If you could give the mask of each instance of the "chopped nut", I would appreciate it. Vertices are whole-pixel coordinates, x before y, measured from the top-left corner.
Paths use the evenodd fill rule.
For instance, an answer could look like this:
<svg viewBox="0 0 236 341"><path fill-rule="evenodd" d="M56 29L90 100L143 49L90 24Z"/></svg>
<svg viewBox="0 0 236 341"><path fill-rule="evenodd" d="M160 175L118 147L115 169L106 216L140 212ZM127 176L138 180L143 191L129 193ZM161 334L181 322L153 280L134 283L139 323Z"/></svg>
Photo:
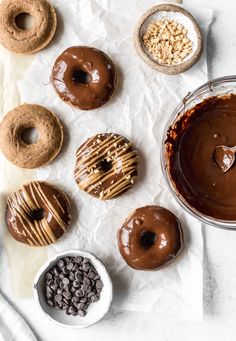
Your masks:
<svg viewBox="0 0 236 341"><path fill-rule="evenodd" d="M143 43L147 50L152 56L154 60L161 64L172 65L178 64L183 62L185 58L191 54L193 50L193 45L192 41L188 37L188 32L186 28L181 24L174 20L167 18L162 19L152 23L148 26L147 30L143 36Z"/></svg>

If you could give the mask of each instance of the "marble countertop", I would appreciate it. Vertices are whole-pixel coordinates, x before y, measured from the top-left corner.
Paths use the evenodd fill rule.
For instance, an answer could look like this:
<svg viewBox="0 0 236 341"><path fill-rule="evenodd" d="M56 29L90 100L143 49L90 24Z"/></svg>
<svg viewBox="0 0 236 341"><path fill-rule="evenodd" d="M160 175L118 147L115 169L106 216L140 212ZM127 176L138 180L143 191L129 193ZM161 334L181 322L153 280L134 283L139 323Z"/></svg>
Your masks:
<svg viewBox="0 0 236 341"><path fill-rule="evenodd" d="M204 227L203 231L204 239L204 320L198 323L181 320L170 321L156 315L123 313L115 316L111 314L96 326L89 329L78 331L73 331L50 325L47 319L39 319L32 300L20 301L11 300L10 290L6 284L4 292L12 302L29 322L40 340L45 341L53 339L73 341L107 340L107 335L113 335L113 341L122 339L127 340L131 338L138 340L150 338L154 338L160 341L172 341L219 340L230 341L235 339L236 327L235 321L236 305L236 269L235 265L236 259L235 247L236 243L236 232L217 229L213 227ZM211 7L215 13L208 39L208 66L210 79L236 73L236 43L235 26L236 0L229 0L184 0L183 4L191 6Z"/></svg>

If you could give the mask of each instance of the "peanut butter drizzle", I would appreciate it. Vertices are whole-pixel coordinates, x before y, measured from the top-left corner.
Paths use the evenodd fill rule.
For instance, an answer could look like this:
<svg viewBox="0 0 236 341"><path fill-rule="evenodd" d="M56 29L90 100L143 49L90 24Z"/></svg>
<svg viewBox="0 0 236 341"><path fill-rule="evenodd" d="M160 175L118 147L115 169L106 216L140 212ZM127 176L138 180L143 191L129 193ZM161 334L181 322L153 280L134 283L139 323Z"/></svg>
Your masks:
<svg viewBox="0 0 236 341"><path fill-rule="evenodd" d="M78 185L81 189L101 199L105 200L113 198L129 189L133 184L137 176L137 170L139 158L136 150L132 146L131 142L117 134L108 133L104 134L99 134L87 140L77 151L76 155L77 159L75 171L75 178ZM103 169L101 163L104 161L110 164L110 169L106 170Z"/></svg>
<svg viewBox="0 0 236 341"><path fill-rule="evenodd" d="M6 220L9 230L15 239L34 246L44 246L55 242L67 229L70 219L70 207L69 202L64 193L44 182L31 182L23 187L8 198L6 210ZM38 220L33 216L33 212L43 209L44 213L42 219Z"/></svg>

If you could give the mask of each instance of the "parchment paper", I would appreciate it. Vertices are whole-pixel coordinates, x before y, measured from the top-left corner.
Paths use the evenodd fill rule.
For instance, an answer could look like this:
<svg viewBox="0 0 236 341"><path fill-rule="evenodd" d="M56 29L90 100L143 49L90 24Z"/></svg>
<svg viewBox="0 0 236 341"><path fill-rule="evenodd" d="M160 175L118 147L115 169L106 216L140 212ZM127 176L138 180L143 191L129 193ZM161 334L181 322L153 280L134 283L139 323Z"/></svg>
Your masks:
<svg viewBox="0 0 236 341"><path fill-rule="evenodd" d="M60 29L54 42L45 50L37 54L31 66L26 72L23 80L17 83L22 102L39 103L56 112L64 124L66 131L65 145L60 155L52 164L37 171L37 178L46 180L59 186L68 193L73 205L73 219L71 229L59 242L48 248L49 255L54 252L71 248L81 248L94 252L105 262L113 278L115 289L114 308L120 310L155 312L170 311L188 319L200 320L202 316L202 240L200 223L185 213L174 201L168 191L162 175L160 164L160 150L163 127L175 106L188 92L207 80L207 67L205 54L196 66L184 74L177 76L164 76L152 70L141 61L134 51L132 40L133 27L138 18L148 8L157 3L153 0L146 1L134 0L125 1L93 0L72 0L68 1L55 0L53 2L58 12ZM113 131L122 134L134 142L141 154L141 166L139 180L135 186L124 195L112 201L104 202L92 198L77 189L73 176L76 150L85 139L97 133ZM116 239L117 230L131 210L147 204L160 204L170 209L180 217L185 230L185 250L174 264L161 271L148 272L136 271L129 268L122 259L117 248ZM109 104L97 111L85 112L73 109L59 99L54 92L50 83L50 73L54 60L67 47L81 44L97 47L108 53L117 65L119 72L119 84L117 93ZM190 9L205 33L211 21L211 11L207 9Z"/></svg>

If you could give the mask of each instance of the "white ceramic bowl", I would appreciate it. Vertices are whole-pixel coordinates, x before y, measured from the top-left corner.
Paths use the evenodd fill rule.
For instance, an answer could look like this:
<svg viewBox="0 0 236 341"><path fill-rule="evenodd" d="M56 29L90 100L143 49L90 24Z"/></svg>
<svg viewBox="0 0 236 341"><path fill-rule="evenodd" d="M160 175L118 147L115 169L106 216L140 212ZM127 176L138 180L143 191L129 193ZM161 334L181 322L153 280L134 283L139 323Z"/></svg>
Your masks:
<svg viewBox="0 0 236 341"><path fill-rule="evenodd" d="M36 275L33 286L33 291L35 299L46 316L56 323L60 325L65 327L76 328L85 328L90 326L96 323L102 319L106 314L109 310L112 300L113 295L113 291L112 282L108 273L104 265L96 256L91 253L79 250L70 250L58 254L44 264L41 268ZM103 283L103 288L101 292L99 301L95 303L91 303L88 308L87 313L85 317L81 317L77 316L67 315L64 311L55 309L54 307L50 307L46 302L44 291L44 285L45 273L51 269L58 261L58 260L67 256L69 257L78 256L85 257L90 259L91 263L94 267L100 276Z"/></svg>

